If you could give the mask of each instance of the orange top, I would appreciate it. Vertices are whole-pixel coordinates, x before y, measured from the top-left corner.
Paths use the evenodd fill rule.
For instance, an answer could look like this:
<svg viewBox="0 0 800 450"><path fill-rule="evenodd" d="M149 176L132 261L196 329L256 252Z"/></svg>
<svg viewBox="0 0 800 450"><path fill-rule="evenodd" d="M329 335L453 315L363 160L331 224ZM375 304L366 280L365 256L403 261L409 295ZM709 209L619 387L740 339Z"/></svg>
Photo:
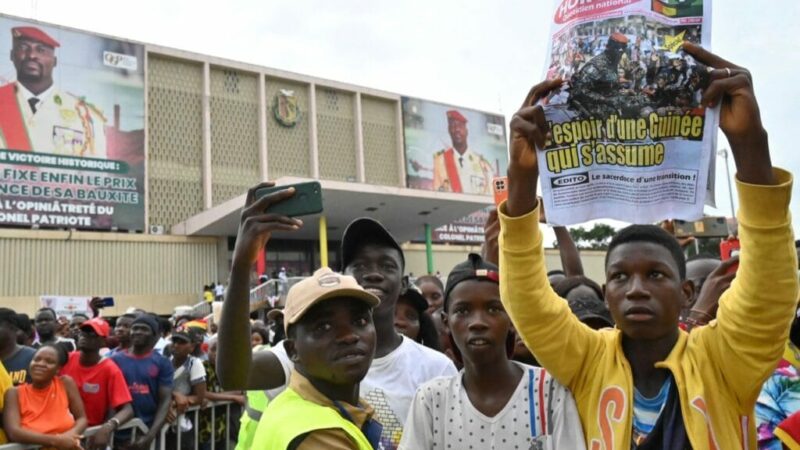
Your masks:
<svg viewBox="0 0 800 450"><path fill-rule="evenodd" d="M29 430L46 434L57 434L69 431L75 425L75 420L70 410L68 396L61 377L56 376L47 388L41 389L34 388L32 384L26 384L18 387L18 397L21 427Z"/></svg>

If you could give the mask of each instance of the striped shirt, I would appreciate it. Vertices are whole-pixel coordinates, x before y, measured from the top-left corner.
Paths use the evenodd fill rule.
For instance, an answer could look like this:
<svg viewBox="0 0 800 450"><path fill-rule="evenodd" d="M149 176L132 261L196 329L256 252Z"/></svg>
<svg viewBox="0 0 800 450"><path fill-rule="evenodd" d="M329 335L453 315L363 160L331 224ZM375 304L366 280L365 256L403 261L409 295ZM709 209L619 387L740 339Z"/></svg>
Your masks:
<svg viewBox="0 0 800 450"><path fill-rule="evenodd" d="M663 410L667 400L671 384L671 378L667 378L656 396L651 398L647 398L636 389L634 391L634 409L633 432L634 443L641 443L651 432Z"/></svg>

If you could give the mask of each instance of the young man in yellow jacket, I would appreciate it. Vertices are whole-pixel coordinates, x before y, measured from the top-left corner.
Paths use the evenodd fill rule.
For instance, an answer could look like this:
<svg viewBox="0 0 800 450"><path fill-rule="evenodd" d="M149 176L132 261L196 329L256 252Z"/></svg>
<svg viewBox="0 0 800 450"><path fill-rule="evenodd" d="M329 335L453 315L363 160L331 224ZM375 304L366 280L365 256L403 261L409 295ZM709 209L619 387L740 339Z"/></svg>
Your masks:
<svg viewBox="0 0 800 450"><path fill-rule="evenodd" d="M798 296L797 263L788 208L792 181L791 174L771 166L767 136L763 128L749 72L688 42L683 48L710 68L712 81L704 95L704 105L722 104L720 126L729 141L736 162L739 199L740 265L736 279L721 299L716 320L687 334L678 328L679 313L692 294L692 285L685 277L685 260L673 237L650 226L632 226L621 231L611 242L606 261L605 297L618 328L595 331L581 324L549 286L546 275L536 196L538 169L535 148L544 148L549 133L541 106L531 106L562 82L555 80L536 85L512 120L511 160L509 166L509 199L500 208L500 278L502 299L516 327L542 366L574 393L589 450L668 449L723 450L757 448L753 412L762 383L771 374L783 351Z"/></svg>

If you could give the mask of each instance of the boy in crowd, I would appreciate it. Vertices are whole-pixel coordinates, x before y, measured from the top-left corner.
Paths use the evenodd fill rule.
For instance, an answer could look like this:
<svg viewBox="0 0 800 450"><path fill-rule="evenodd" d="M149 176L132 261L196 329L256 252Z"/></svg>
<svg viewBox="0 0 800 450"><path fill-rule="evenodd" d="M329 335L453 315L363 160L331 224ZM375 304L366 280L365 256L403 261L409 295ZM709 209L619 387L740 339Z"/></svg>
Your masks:
<svg viewBox="0 0 800 450"><path fill-rule="evenodd" d="M369 371L361 384L361 392L364 398L376 407L376 416L383 426L381 445L387 450L396 449L410 405L418 386L438 376L451 376L457 373L453 364L446 356L403 337L394 328L395 305L400 294L405 261L401 248L383 226L370 218L361 218L352 222L345 230L342 241L342 264L345 274L353 276L362 287L379 298L382 302L372 313L377 337L376 354ZM273 183L266 183L251 189L248 194L233 258L231 277L220 324L218 365L220 378L225 388L255 390L272 389L286 384L288 368L270 351L261 351L251 355L249 328L240 326L247 320L249 312L249 274L259 252L263 251L272 231L295 231L303 225L300 220L265 212L269 206L294 195L293 187L283 190L254 201L255 190Z"/></svg>
<svg viewBox="0 0 800 450"><path fill-rule="evenodd" d="M456 356L465 367L457 376L434 379L420 387L409 412L400 448L408 450L436 448L478 448L483 449L544 448L579 450L585 448L580 421L572 395L542 369L511 361L514 339L510 320L500 300L498 267L471 253L468 260L455 266L449 274L444 296L444 320L449 328Z"/></svg>
<svg viewBox="0 0 800 450"><path fill-rule="evenodd" d="M133 321L136 319L137 315L130 313L125 313L117 319L114 330L114 336L118 342L118 346L111 350L107 356L110 356L116 353L125 351L129 349L131 343L130 338L130 332Z"/></svg>
<svg viewBox="0 0 800 450"><path fill-rule="evenodd" d="M9 308L0 308L0 358L5 369L10 376L14 386L30 382L29 367L35 351L33 348L19 345L17 339L20 327L20 320L19 315Z"/></svg>
<svg viewBox="0 0 800 450"><path fill-rule="evenodd" d="M171 334L171 353L170 360L174 369L173 382L173 402L168 415L168 421L172 426L167 434L167 447L172 448L177 448L177 434L181 432L181 443L180 448L189 449L194 448L194 432L192 432L192 416L183 416L182 420L177 420L181 414L185 414L189 407L198 406L203 403L207 388L205 368L202 361L198 356L199 346L202 342L201 330L188 327L178 329Z"/></svg>
<svg viewBox="0 0 800 450"><path fill-rule="evenodd" d="M57 315L52 308L43 307L37 310L34 320L35 327L38 335L38 341L34 343L34 348L38 348L46 344L57 344L62 346L67 353L71 352L75 350L75 344L74 340L57 335L59 324Z"/></svg>
<svg viewBox="0 0 800 450"><path fill-rule="evenodd" d="M119 367L109 359L101 359L100 349L104 347L111 328L104 319L98 317L84 321L79 328L77 345L78 351L70 354L68 361L61 370L61 375L69 375L75 382L84 405L89 427L102 425L101 429L90 438L89 448L105 449L114 431L133 417L132 399L124 377Z"/></svg>
<svg viewBox="0 0 800 450"><path fill-rule="evenodd" d="M359 398L359 384L369 370L376 348L376 334L371 311L380 301L376 296L359 286L355 279L335 273L328 268L322 268L290 289L284 311L284 324L287 336L285 347L294 365L288 388L269 403L258 426L252 448L275 450L338 449L378 450L382 426L372 419L374 412L372 407Z"/></svg>
<svg viewBox="0 0 800 450"><path fill-rule="evenodd" d="M172 398L173 380L173 369L171 363L162 355L152 350L159 335L159 325L150 314L142 314L133 321L131 329L131 345L130 350L114 354L111 358L121 369L132 397L135 416L140 419L148 426L149 430L146 434L121 447L130 450L146 450L160 433L166 420ZM130 438L127 433L118 433L118 440L123 441Z"/></svg>
<svg viewBox="0 0 800 450"><path fill-rule="evenodd" d="M606 259L606 286L603 294L618 328L594 331L580 323L547 284L536 196L538 173L536 148L544 148L549 135L543 109L535 103L562 82L554 79L535 86L511 123L512 133L508 199L500 208L502 231L500 242L501 297L520 333L543 367L574 393L589 449L717 449L756 448L753 410L760 388L782 355L798 295L797 264L788 209L792 181L791 174L773 167L749 72L687 42L683 48L702 64L717 68L710 72L711 82L703 97L704 107L722 103L720 125L730 144L738 170L740 265L735 281L721 299L716 321L686 333L678 328L679 313L692 296L692 283L686 279L684 254L675 238L657 226L634 225L619 231L610 244Z"/></svg>

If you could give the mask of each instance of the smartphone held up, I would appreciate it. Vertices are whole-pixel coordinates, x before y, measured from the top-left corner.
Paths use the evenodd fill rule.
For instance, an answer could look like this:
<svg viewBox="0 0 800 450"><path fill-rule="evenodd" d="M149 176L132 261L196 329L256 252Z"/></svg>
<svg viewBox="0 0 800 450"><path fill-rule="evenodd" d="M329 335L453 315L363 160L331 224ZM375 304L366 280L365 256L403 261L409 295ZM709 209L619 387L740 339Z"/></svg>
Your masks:
<svg viewBox="0 0 800 450"><path fill-rule="evenodd" d="M267 208L266 212L283 215L291 217L296 217L317 214L323 212L322 195L322 191L320 183L316 181L296 183L296 184L267 187L259 189L255 192L255 199L258 200L267 195L290 188L296 189L294 195Z"/></svg>

